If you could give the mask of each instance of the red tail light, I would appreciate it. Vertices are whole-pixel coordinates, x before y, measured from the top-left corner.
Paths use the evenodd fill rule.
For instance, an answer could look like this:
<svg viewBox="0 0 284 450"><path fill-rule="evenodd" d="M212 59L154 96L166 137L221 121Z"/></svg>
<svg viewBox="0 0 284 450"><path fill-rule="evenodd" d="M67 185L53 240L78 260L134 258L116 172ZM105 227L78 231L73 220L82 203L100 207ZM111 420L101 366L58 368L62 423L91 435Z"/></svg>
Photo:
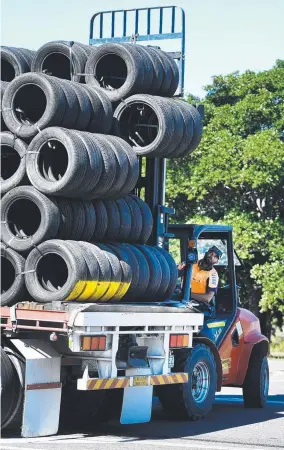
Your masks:
<svg viewBox="0 0 284 450"><path fill-rule="evenodd" d="M81 339L81 349L84 351L102 351L106 350L106 336L82 336Z"/></svg>
<svg viewBox="0 0 284 450"><path fill-rule="evenodd" d="M171 334L170 337L170 342L169 347L171 348L175 348L188 347L189 343L189 335L187 334Z"/></svg>

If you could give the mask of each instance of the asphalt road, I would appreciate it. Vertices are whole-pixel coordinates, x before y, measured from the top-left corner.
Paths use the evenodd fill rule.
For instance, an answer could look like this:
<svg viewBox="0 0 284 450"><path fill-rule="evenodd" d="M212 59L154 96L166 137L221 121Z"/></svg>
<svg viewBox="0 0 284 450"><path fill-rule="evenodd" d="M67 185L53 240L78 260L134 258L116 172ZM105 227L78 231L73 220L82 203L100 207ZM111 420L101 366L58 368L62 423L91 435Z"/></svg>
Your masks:
<svg viewBox="0 0 284 450"><path fill-rule="evenodd" d="M87 434L74 434L71 429L68 434L62 434L45 438L24 439L14 436L4 437L1 441L1 450L105 450L143 450L147 449L162 450L229 450L233 449L244 450L272 450L284 449L284 360L270 360L270 386L268 403L266 409L244 409L240 389L226 388L222 390L222 394L217 395L213 410L204 420L193 422L171 422L164 419L159 403L154 399L153 419L149 424L123 426L116 422L111 422L101 426L99 432Z"/></svg>

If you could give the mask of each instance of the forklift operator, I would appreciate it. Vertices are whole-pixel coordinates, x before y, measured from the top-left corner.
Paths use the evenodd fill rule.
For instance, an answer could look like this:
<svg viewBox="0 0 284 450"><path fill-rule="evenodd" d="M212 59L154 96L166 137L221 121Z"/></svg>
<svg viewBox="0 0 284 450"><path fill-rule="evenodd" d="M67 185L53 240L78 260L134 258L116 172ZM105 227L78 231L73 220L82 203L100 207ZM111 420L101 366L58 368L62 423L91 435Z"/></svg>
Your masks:
<svg viewBox="0 0 284 450"><path fill-rule="evenodd" d="M192 299L202 303L210 303L210 302L217 291L219 278L217 271L214 269L213 265L217 263L222 256L222 252L215 245L206 252L203 258L193 265L192 275L191 282L191 297ZM177 266L179 274L179 276L183 276L183 270L187 263L182 262Z"/></svg>

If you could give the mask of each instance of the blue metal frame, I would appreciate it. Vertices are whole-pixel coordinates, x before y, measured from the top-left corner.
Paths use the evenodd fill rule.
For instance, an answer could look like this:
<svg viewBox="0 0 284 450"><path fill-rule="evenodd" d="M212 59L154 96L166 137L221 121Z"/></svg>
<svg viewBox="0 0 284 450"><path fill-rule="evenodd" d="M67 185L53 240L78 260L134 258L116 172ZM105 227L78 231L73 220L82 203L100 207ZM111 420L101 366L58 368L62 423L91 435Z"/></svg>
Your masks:
<svg viewBox="0 0 284 450"><path fill-rule="evenodd" d="M185 14L182 8L174 6L164 6L160 7L143 8L124 10L104 11L94 14L90 22L90 26L89 45L96 45L104 43L135 42L148 42L156 40L160 40L179 39L179 50L174 53L174 58L178 60L180 80L178 93L179 97L184 95L184 82L185 60ZM151 34L151 27L152 11L155 11L159 10L159 34ZM164 10L171 10L171 33L163 33L164 25ZM139 17L141 11L147 11L147 17L145 34L139 34ZM123 14L123 28L121 36L115 36L115 23L116 19L119 14ZM133 33L130 37L126 35L127 29L127 19L130 18L129 12L135 12L135 17L133 23ZM109 16L111 20L111 37L105 37L104 20L106 16ZM179 11L181 19L181 29L177 31L176 28L176 23L177 11ZM99 22L99 29L98 36L94 36L94 26L95 22Z"/></svg>

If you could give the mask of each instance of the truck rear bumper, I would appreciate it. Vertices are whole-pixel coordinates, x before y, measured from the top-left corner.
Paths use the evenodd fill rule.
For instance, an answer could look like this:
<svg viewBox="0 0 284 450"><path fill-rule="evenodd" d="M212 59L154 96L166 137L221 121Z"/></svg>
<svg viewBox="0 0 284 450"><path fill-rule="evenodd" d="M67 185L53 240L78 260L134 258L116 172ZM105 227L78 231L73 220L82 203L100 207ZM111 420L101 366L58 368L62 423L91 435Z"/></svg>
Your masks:
<svg viewBox="0 0 284 450"><path fill-rule="evenodd" d="M180 373L178 373L163 375L154 375L132 376L128 377L106 378L83 378L77 380L77 390L94 390L113 389L130 387L153 386L160 385L177 384L188 383L188 374L183 372Z"/></svg>

